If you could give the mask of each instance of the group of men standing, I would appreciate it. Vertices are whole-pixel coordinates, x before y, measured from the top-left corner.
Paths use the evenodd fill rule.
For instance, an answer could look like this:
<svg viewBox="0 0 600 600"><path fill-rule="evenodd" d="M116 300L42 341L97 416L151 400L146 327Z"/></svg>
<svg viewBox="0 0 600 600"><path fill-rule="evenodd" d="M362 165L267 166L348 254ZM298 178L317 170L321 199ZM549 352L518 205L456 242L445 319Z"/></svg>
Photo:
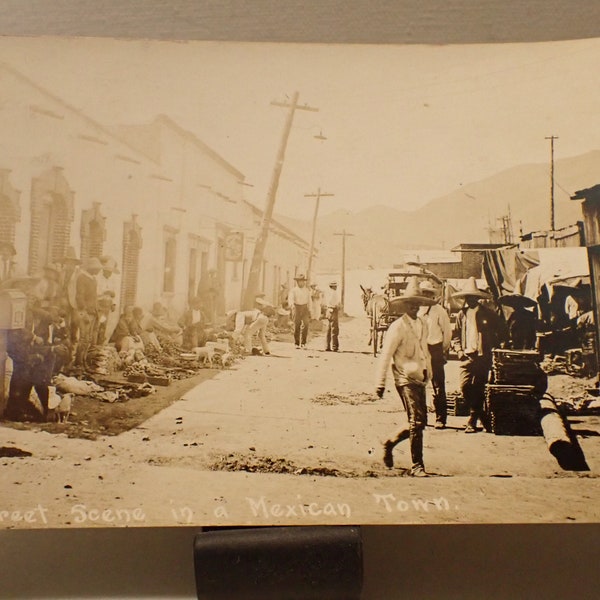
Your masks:
<svg viewBox="0 0 600 600"><path fill-rule="evenodd" d="M445 429L447 417L444 364L451 344L460 362L461 391L469 410L469 418L464 433L476 433L478 421L482 419L486 383L492 364L492 350L503 341L503 329L501 319L497 313L481 302L490 296L478 288L474 277L467 280L464 288L453 296L464 299L464 307L458 312L453 335L448 314L438 302L435 288L428 280L418 284L415 277L408 284L401 298L404 314L392 323L387 331L377 367L375 380L376 392L379 397L383 397L388 368L391 363L395 386L406 411L408 425L392 436L384 443L383 462L389 468L393 467L393 451L396 445L406 439L410 440L411 462L411 475L418 477L426 477L423 455L423 432L427 424L426 385L430 380L432 384L437 429Z"/></svg>
<svg viewBox="0 0 600 600"><path fill-rule="evenodd" d="M25 279L21 282L27 297L25 328L9 331L7 339L7 352L12 361L12 373L10 381L9 396L5 416L15 420L38 416L30 414L29 395L34 387L42 407L41 418L45 420L48 410L49 386L54 375L67 368L84 369L86 356L91 346L106 343L108 334L108 322L115 307L116 285L114 277L118 272L116 263L112 257L90 258L82 262L76 258L74 252L69 252L60 264L46 264L41 277Z"/></svg>
<svg viewBox="0 0 600 600"><path fill-rule="evenodd" d="M341 299L337 289L337 282L332 280L329 284L329 289L323 296L314 283L309 287L305 276L301 274L294 277L295 285L290 291L288 298L288 304L291 308L294 325L294 336L295 348L300 349L306 347L311 315L313 319L322 319L322 306L325 311L325 318L327 323L326 342L325 351L339 351L339 315L341 308Z"/></svg>

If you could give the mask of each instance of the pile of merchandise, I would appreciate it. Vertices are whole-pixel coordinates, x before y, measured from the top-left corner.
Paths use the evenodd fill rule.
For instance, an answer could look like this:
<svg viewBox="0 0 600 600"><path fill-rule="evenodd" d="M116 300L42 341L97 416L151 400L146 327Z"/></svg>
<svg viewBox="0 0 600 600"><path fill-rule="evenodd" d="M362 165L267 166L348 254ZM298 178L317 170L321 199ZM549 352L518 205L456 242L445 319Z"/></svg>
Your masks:
<svg viewBox="0 0 600 600"><path fill-rule="evenodd" d="M539 402L547 388L547 376L540 367L541 355L535 351L521 350L504 350L498 349L493 351L492 377L490 383L486 385L485 418L488 430L497 435L541 435Z"/></svg>

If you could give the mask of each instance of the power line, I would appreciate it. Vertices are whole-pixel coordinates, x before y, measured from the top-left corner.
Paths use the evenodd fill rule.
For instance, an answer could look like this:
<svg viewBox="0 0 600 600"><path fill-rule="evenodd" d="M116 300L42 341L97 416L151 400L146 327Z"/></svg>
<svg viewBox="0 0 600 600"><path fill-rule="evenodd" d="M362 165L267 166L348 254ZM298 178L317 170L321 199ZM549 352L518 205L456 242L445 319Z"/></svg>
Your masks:
<svg viewBox="0 0 600 600"><path fill-rule="evenodd" d="M279 181L284 161L287 144L296 110L301 110L317 112L318 108L311 107L306 104L298 105L299 92L296 90L290 103L272 101L272 105L289 109L273 171L262 221L261 229L256 242L245 291L243 299L242 308L248 309L254 306L255 295L258 291L259 278L274 208Z"/></svg>
<svg viewBox="0 0 600 600"><path fill-rule="evenodd" d="M304 197L312 197L316 198L315 208L314 213L312 225L312 233L310 247L309 251L307 272L306 276L307 280L310 280L310 276L315 243L315 238L317 218L319 209L320 199L323 197L333 197L335 194L322 192L320 188L318 188L317 193L309 194L305 194Z"/></svg>

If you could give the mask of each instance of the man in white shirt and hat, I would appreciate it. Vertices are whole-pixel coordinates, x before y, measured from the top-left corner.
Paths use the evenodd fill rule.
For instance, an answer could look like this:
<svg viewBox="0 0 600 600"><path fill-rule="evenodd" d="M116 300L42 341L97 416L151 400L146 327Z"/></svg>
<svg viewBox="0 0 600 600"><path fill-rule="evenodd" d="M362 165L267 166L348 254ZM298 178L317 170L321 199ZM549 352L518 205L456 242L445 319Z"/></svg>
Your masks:
<svg viewBox="0 0 600 600"><path fill-rule="evenodd" d="M447 418L447 400L445 386L445 357L450 345L452 333L450 318L447 312L439 303L439 292L430 280L426 280L420 283L420 291L426 296L437 302L429 306L422 306L419 311L419 316L425 320L428 326L428 348L431 358L431 380L433 391L433 400L436 416L435 429L445 429Z"/></svg>
<svg viewBox="0 0 600 600"><path fill-rule="evenodd" d="M257 334L262 347L263 355L270 355L270 350L266 335L267 326L270 318L276 313L273 305L261 298L255 298L256 308L251 310L237 312L235 318L235 327L234 334L238 339L242 339L244 344L245 352L252 355L253 347L252 342L254 334Z"/></svg>
<svg viewBox="0 0 600 600"><path fill-rule="evenodd" d="M325 297L326 316L327 320L326 345L326 351L332 351L337 352L339 349L339 311L341 307L341 300L337 288L337 282L332 280L329 284L329 289Z"/></svg>
<svg viewBox="0 0 600 600"><path fill-rule="evenodd" d="M412 278L403 294L396 302L401 301L405 313L391 324L385 335L382 350L378 360L375 382L377 395L381 398L384 393L388 369L391 362L395 386L404 406L409 424L384 443L384 464L389 468L393 468L393 448L404 439L409 439L412 463L411 474L417 477L426 477L423 456L423 432L427 423L426 386L431 374L431 362L427 344L428 334L427 323L417 315L420 307L434 304L433 300L425 296L420 292L416 278Z"/></svg>
<svg viewBox="0 0 600 600"><path fill-rule="evenodd" d="M289 304L292 308L293 312L294 326L294 336L295 344L297 349L306 347L308 330L310 322L310 310L311 296L310 291L306 284L307 282L306 277L302 274L295 276L295 286L290 290L289 297Z"/></svg>

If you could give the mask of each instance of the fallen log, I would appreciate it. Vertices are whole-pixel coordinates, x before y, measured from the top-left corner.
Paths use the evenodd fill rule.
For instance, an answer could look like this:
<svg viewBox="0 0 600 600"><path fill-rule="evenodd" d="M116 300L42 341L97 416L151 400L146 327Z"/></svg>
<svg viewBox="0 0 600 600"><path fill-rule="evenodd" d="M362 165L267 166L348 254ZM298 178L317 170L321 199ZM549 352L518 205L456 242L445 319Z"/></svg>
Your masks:
<svg viewBox="0 0 600 600"><path fill-rule="evenodd" d="M554 401L550 398L546 396L539 400L541 413L540 414L540 422L543 434L550 452L556 459L562 469L573 471L580 471L589 470L582 451L576 438L571 431L569 425L558 409Z"/></svg>

